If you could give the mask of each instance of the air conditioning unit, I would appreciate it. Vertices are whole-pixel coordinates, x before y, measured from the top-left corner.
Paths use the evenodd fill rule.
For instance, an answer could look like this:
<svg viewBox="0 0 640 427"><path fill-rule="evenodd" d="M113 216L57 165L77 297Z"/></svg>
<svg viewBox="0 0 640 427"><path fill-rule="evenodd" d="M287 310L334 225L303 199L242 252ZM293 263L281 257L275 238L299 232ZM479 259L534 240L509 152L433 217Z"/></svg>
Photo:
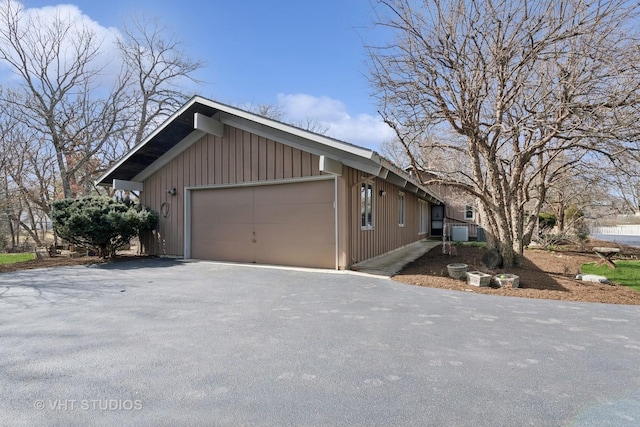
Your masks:
<svg viewBox="0 0 640 427"><path fill-rule="evenodd" d="M468 231L468 227L466 226L456 226L452 225L451 228L451 240L454 241L458 241L465 242L469 241Z"/></svg>

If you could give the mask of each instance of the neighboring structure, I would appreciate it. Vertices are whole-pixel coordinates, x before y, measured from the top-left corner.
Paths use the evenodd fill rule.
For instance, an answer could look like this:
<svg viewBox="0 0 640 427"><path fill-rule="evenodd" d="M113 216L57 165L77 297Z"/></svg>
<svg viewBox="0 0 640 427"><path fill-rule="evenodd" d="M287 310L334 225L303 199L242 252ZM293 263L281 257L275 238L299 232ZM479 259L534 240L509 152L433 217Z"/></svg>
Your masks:
<svg viewBox="0 0 640 427"><path fill-rule="evenodd" d="M443 204L431 206L431 232L433 236L442 236L445 230L442 228L447 227L446 233L454 240L465 240L456 238L456 234L461 228L465 228L467 238L484 240L484 236L478 236L478 229L480 222L479 214L472 199L446 186L435 184L426 186ZM438 178L435 173L428 171L420 171L421 182L426 182ZM410 175L414 175L409 170Z"/></svg>
<svg viewBox="0 0 640 427"><path fill-rule="evenodd" d="M133 149L98 179L98 184L138 192L142 204L160 213L159 228L142 241L143 251L149 254L199 259L343 269L364 260L429 237L431 206L442 204L428 189L373 151L310 132L223 104L195 96L147 138Z"/></svg>

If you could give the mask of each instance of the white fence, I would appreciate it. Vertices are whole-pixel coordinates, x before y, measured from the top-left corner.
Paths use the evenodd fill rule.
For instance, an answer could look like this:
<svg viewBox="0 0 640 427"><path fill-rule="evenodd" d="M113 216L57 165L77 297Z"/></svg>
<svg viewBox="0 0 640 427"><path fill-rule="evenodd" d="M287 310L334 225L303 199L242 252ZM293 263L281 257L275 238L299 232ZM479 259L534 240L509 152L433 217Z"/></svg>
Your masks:
<svg viewBox="0 0 640 427"><path fill-rule="evenodd" d="M628 225L606 226L596 226L591 228L590 234L620 235L629 236L640 236L640 225Z"/></svg>

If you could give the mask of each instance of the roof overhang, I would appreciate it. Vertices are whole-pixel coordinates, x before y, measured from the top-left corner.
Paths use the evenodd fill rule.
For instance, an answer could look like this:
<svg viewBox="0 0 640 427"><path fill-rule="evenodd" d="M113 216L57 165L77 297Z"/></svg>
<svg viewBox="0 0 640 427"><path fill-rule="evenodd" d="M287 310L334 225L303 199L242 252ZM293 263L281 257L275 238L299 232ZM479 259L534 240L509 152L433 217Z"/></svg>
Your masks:
<svg viewBox="0 0 640 427"><path fill-rule="evenodd" d="M381 178L437 204L442 203L437 197L410 175L379 155L375 151L305 130L227 105L196 96L189 101L171 116L150 135L132 149L101 176L97 179L96 184L104 186L113 186L113 180L142 182L207 133L220 135L223 124L231 126L310 153L336 161L353 168Z"/></svg>

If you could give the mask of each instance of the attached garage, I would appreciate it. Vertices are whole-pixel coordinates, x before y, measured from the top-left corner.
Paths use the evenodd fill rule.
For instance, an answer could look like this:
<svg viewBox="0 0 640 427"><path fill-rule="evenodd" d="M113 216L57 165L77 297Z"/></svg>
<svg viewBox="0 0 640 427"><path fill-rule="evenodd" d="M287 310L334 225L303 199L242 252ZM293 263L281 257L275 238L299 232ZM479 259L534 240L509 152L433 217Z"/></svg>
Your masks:
<svg viewBox="0 0 640 427"><path fill-rule="evenodd" d="M210 188L189 188L187 217L190 221L185 247L191 252L188 257L196 259L325 268L336 268L335 180L331 178L269 185L229 186Z"/></svg>
<svg viewBox="0 0 640 427"><path fill-rule="evenodd" d="M372 150L340 141L207 99L194 97L98 179L98 183L119 190L133 191L143 204L159 214L158 228L140 237L141 253L190 259L340 269L429 237L430 205L442 204L419 181Z"/></svg>

